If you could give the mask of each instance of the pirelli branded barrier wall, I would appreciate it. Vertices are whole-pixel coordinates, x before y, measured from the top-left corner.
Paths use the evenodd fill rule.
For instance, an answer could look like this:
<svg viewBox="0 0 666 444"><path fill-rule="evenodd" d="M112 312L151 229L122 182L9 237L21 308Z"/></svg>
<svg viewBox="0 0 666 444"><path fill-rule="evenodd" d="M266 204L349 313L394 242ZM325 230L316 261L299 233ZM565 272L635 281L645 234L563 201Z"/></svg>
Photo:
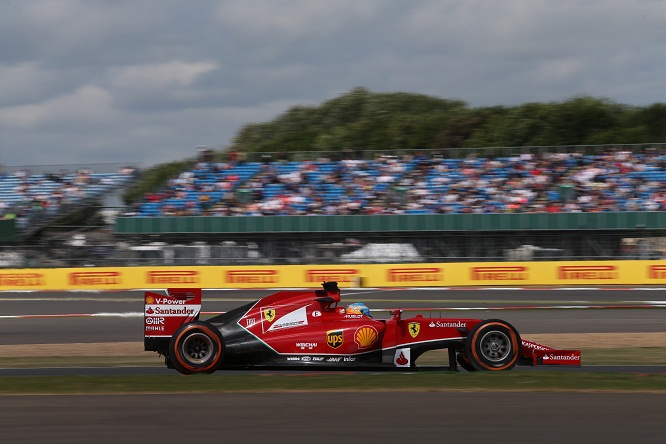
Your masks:
<svg viewBox="0 0 666 444"><path fill-rule="evenodd" d="M170 287L232 288L271 288L318 287L322 281L337 281L344 287L353 287L361 283L365 287L444 287L467 286L557 286L600 285L666 285L666 261L618 261L596 262L535 262L395 264L349 265L250 266L160 267L30 269L0 270L0 291L17 290L97 290L162 289Z"/></svg>

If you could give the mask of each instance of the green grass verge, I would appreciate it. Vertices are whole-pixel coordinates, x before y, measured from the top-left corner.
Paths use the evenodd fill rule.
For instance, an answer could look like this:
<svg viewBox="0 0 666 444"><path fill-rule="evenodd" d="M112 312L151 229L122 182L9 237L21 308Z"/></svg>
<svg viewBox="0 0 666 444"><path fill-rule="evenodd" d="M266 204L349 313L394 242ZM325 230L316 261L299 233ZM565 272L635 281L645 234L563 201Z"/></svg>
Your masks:
<svg viewBox="0 0 666 444"><path fill-rule="evenodd" d="M110 377L77 376L55 377L7 377L0 379L0 394L63 394L67 393L86 394L152 393L216 393L246 391L289 391L348 390L352 386L354 391L415 390L495 390L548 391L637 391L666 392L666 374L615 374L540 372L462 373L448 372L399 373L313 373L286 375L260 374L239 375L220 372L214 375L124 376Z"/></svg>
<svg viewBox="0 0 666 444"><path fill-rule="evenodd" d="M129 366L163 366L164 360L153 353L146 352L146 356L133 356L119 357L115 356L111 357L107 356L63 357L0 357L0 368L22 368L87 367L106 367Z"/></svg>

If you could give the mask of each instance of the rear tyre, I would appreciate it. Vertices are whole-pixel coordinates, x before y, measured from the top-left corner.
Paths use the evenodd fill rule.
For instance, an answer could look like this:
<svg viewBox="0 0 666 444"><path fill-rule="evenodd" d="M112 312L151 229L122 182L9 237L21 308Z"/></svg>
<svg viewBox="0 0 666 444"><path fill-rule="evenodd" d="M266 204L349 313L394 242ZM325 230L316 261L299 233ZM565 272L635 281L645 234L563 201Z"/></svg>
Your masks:
<svg viewBox="0 0 666 444"><path fill-rule="evenodd" d="M495 319L489 319L478 324L470 331L465 344L465 354L473 368L480 370L494 371L509 370L513 368L517 363L520 356L521 339L516 329L510 324L504 321Z"/></svg>
<svg viewBox="0 0 666 444"><path fill-rule="evenodd" d="M196 321L182 326L172 335L169 347L169 353L171 361L175 369L184 374L201 373L212 373L218 368L222 360L224 348L223 343L223 339L218 329L207 322Z"/></svg>

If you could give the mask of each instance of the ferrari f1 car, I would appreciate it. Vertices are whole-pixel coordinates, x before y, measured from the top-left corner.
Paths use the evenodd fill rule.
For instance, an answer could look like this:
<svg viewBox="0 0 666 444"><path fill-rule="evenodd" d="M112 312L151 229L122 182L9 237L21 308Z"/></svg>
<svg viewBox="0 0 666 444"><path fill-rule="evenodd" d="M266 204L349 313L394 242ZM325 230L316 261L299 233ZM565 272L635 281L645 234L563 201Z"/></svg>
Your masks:
<svg viewBox="0 0 666 444"><path fill-rule="evenodd" d="M145 351L156 351L164 357L167 366L185 374L214 372L219 369L278 368L294 368L415 369L417 360L424 352L437 349L448 349L449 369L456 370L459 366L469 371L501 371L511 369L517 365L564 365L581 366L580 350L558 350L522 339L516 329L509 323L498 319L473 319L414 316L402 317L410 309L393 309L389 319L374 319L362 314L349 314L340 304L340 290L335 282L323 283L323 289L311 291L281 291L204 321L199 320L201 308L201 289L168 289L166 295L150 292L145 293L144 332Z"/></svg>

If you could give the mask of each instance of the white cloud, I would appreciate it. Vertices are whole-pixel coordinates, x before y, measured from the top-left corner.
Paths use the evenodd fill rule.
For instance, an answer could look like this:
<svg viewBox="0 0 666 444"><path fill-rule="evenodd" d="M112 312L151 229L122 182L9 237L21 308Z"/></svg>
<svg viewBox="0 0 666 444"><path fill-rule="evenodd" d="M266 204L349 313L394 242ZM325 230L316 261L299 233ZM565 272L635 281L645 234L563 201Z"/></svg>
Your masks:
<svg viewBox="0 0 666 444"><path fill-rule="evenodd" d="M114 114L109 106L111 99L111 95L100 87L85 85L73 93L65 95L37 104L30 104L0 109L0 119L5 125L14 126L20 129L29 130L51 127L70 122L77 122L81 124L102 123Z"/></svg>
<svg viewBox="0 0 666 444"><path fill-rule="evenodd" d="M217 69L216 63L210 62L205 62L189 63L182 61L169 61L169 62L158 64L151 64L136 66L131 66L121 69L117 76L116 75L112 82L115 86L122 88L139 89L161 89L173 87L182 87L191 85L194 81L202 75Z"/></svg>

